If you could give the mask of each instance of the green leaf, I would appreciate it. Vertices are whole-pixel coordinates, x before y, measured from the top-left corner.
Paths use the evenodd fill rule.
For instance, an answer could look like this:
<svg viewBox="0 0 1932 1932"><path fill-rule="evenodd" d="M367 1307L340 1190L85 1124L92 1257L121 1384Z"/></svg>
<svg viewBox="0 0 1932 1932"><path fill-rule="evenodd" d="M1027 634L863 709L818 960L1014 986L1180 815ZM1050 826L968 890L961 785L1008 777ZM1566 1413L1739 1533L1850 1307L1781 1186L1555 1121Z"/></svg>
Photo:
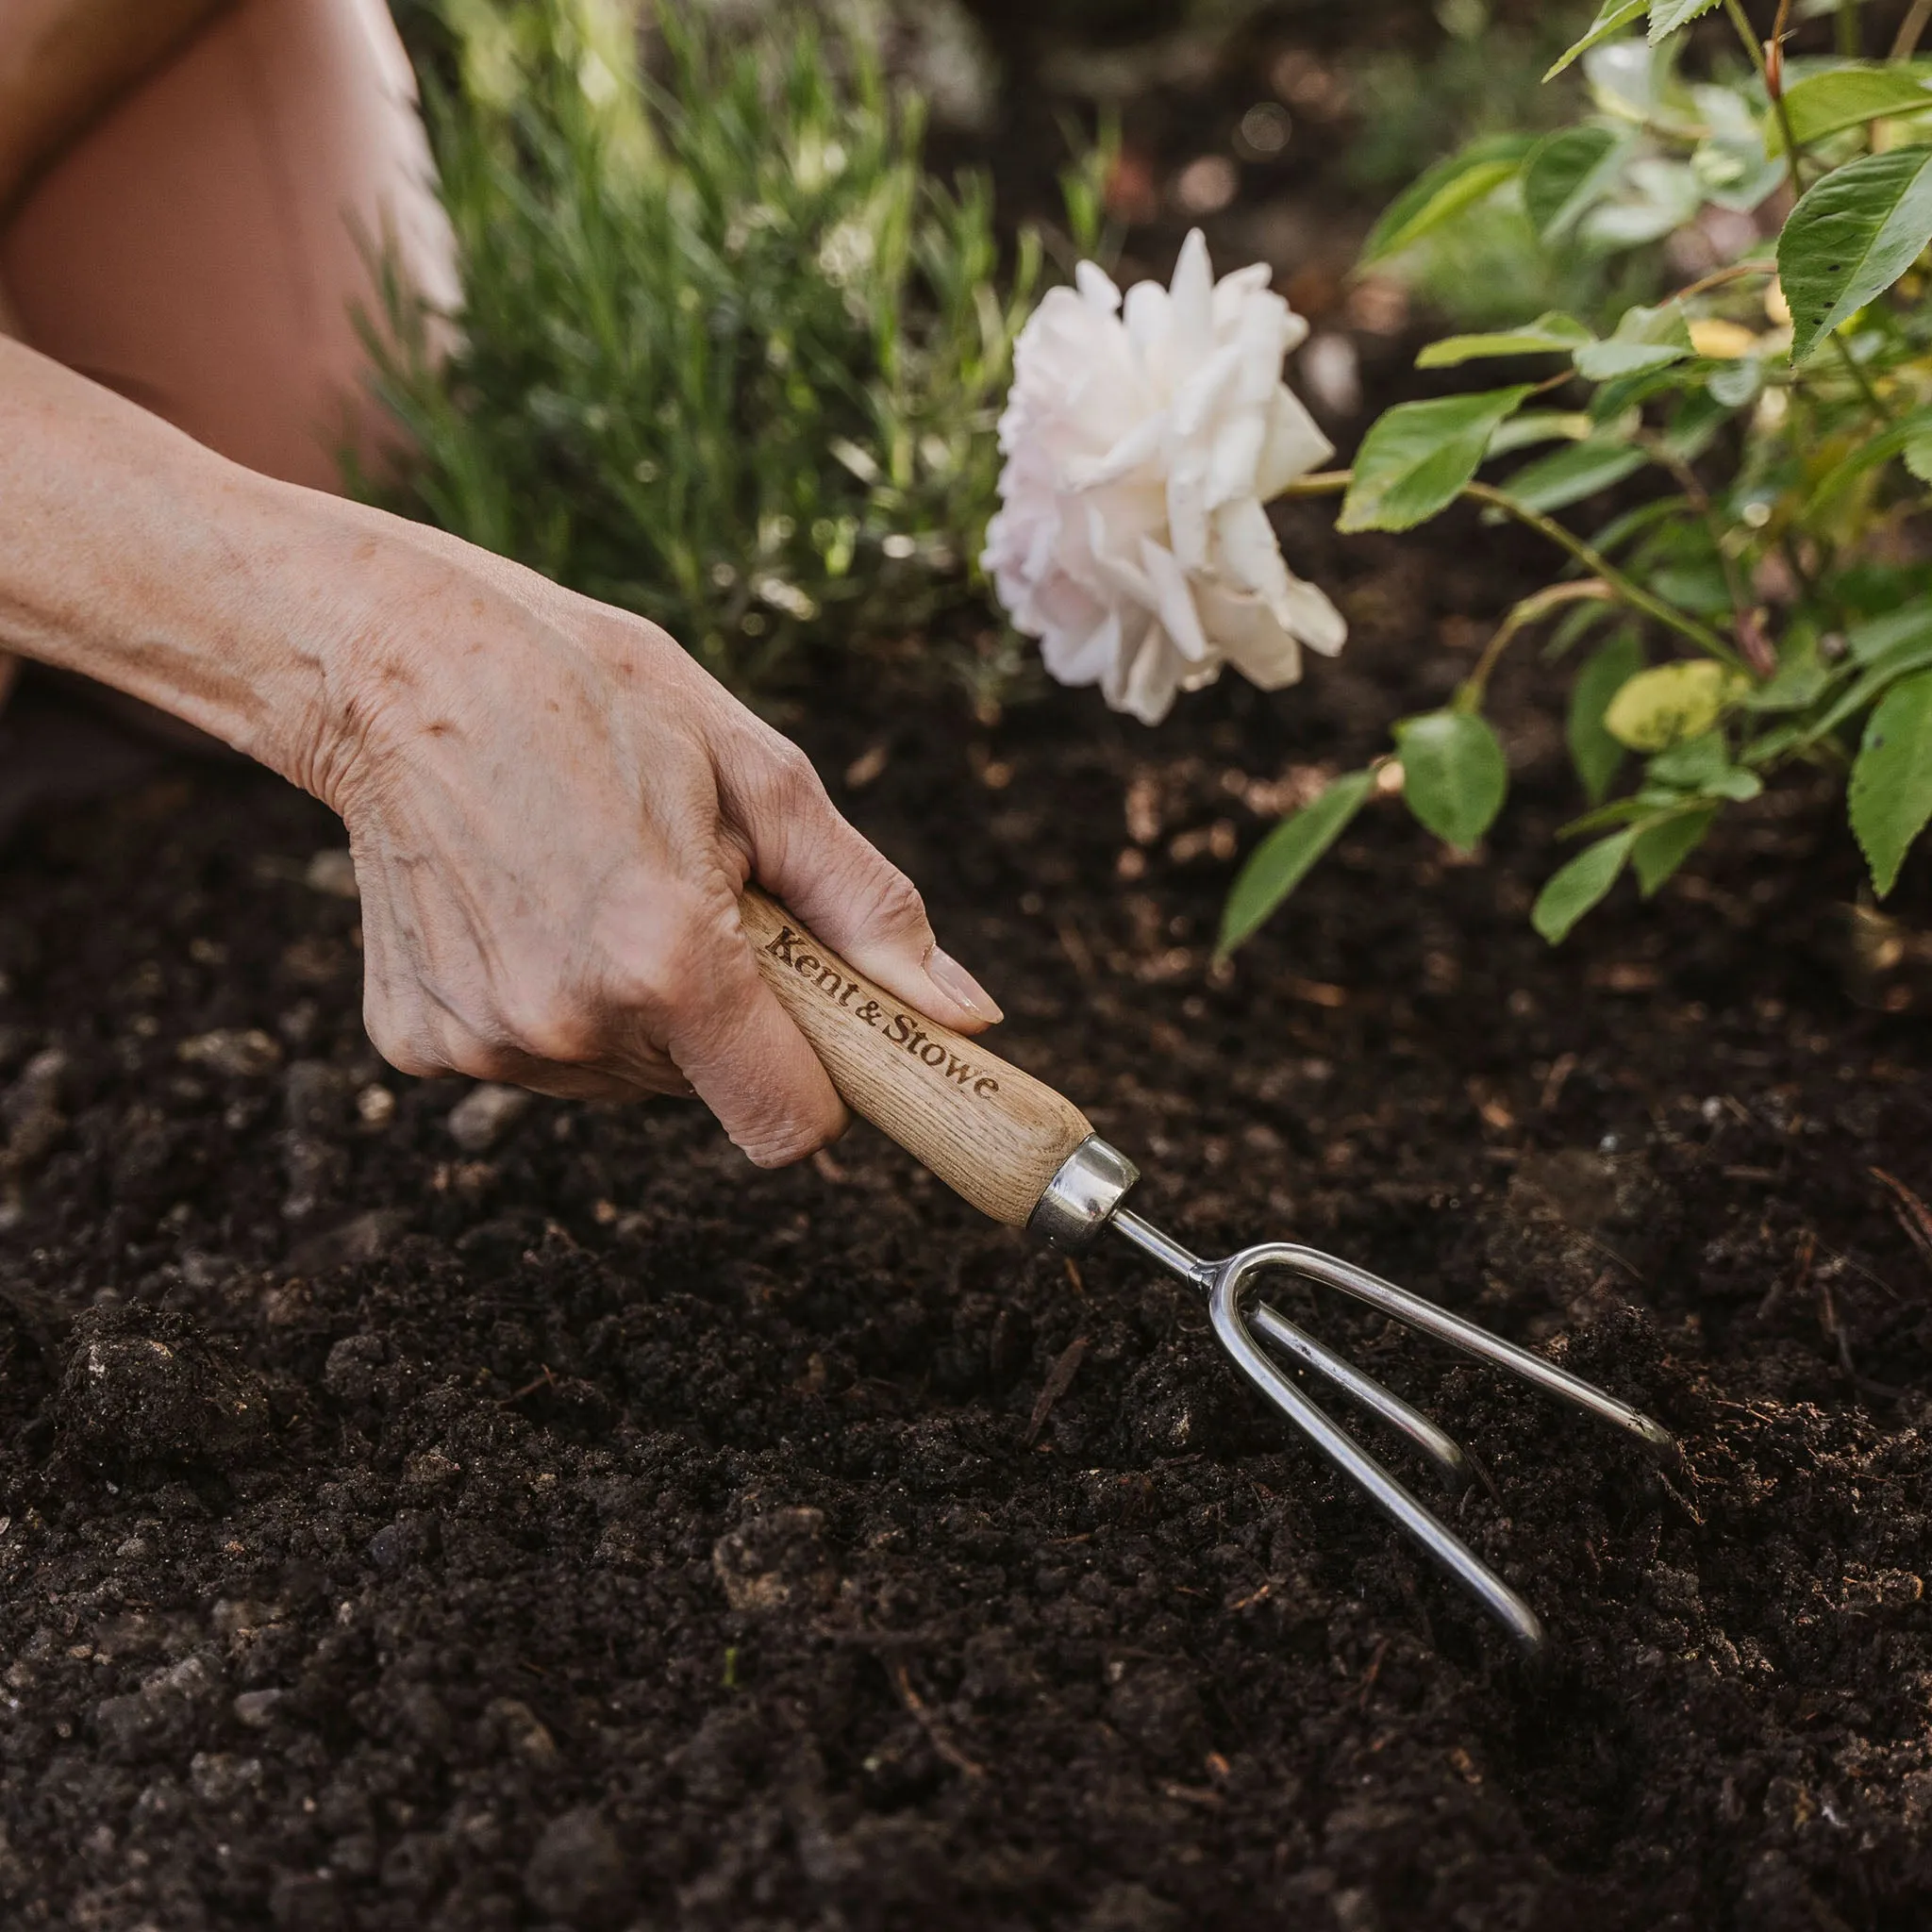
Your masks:
<svg viewBox="0 0 1932 1932"><path fill-rule="evenodd" d="M1891 65L1846 66L1812 75L1788 88L1783 99L1793 140L1802 148L1850 126L1880 118L1932 110L1932 92L1909 68ZM1775 156L1784 152L1782 128L1774 115L1766 123L1764 138L1767 150Z"/></svg>
<svg viewBox="0 0 1932 1932"><path fill-rule="evenodd" d="M1333 780L1321 796L1276 825L1251 855L1235 880L1224 911L1217 954L1224 958L1253 934L1291 893L1355 817L1374 791L1375 773L1364 770Z"/></svg>
<svg viewBox="0 0 1932 1932"><path fill-rule="evenodd" d="M1607 128L1590 124L1557 130L1541 140L1524 163L1522 188L1524 208L1539 238L1546 243L1559 240L1610 183L1630 142Z"/></svg>
<svg viewBox="0 0 1932 1932"><path fill-rule="evenodd" d="M1503 135L1478 141L1428 170L1390 205L1365 240L1360 259L1365 267L1405 250L1494 192L1517 174L1525 156L1535 144L1535 136Z"/></svg>
<svg viewBox="0 0 1932 1932"><path fill-rule="evenodd" d="M1625 442L1592 439L1556 452L1528 464L1509 476L1507 487L1511 496L1530 509L1546 513L1592 496L1643 467L1651 459L1645 451Z"/></svg>
<svg viewBox="0 0 1932 1932"><path fill-rule="evenodd" d="M1932 597L1920 597L1876 617L1869 618L1852 625L1845 634L1847 653L1852 661L1863 666L1873 666L1904 643L1917 643L1932 638Z"/></svg>
<svg viewBox="0 0 1932 1932"><path fill-rule="evenodd" d="M1650 0L1648 41L1653 45L1659 43L1673 33L1716 7L1720 0Z"/></svg>
<svg viewBox="0 0 1932 1932"><path fill-rule="evenodd" d="M1651 372L1692 356L1694 352L1686 318L1679 304L1672 303L1654 308L1638 305L1625 311L1610 340L1587 344L1575 351L1574 360L1578 373L1590 381L1602 382Z"/></svg>
<svg viewBox="0 0 1932 1932"><path fill-rule="evenodd" d="M1561 942L1577 922L1608 893L1626 862L1637 833L1626 828L1595 842L1567 863L1546 883L1532 908L1531 918L1535 930L1552 945Z"/></svg>
<svg viewBox="0 0 1932 1932"><path fill-rule="evenodd" d="M1828 334L1891 286L1906 273L1932 239L1932 147L1907 146L1857 159L1823 177L1798 201L1777 242L1780 282L1793 317L1792 363L1803 362Z"/></svg>
<svg viewBox="0 0 1932 1932"><path fill-rule="evenodd" d="M1932 671L1923 671L1895 684L1871 714L1850 779L1848 802L1851 825L1870 867L1875 891L1882 899L1892 891L1908 850L1932 817Z"/></svg>
<svg viewBox="0 0 1932 1932"><path fill-rule="evenodd" d="M1644 667L1641 641L1634 629L1624 628L1612 635L1585 661L1573 689L1567 729L1568 747L1586 794L1594 806L1606 796L1625 754L1624 747L1604 727L1604 714L1611 699Z"/></svg>
<svg viewBox="0 0 1932 1932"><path fill-rule="evenodd" d="M1712 807L1674 815L1638 829L1629 854L1642 897L1648 900L1674 874L1706 837L1719 808Z"/></svg>
<svg viewBox="0 0 1932 1932"><path fill-rule="evenodd" d="M1641 672L1622 687L1606 708L1603 724L1613 739L1630 749L1653 754L1703 735L1716 724L1732 693L1733 673L1713 659L1680 660Z"/></svg>
<svg viewBox="0 0 1932 1932"><path fill-rule="evenodd" d="M1524 328L1449 337L1425 346L1416 358L1418 369L1454 368L1473 359L1548 353L1572 354L1578 347L1596 340L1592 331L1571 315L1551 311Z"/></svg>
<svg viewBox="0 0 1932 1932"><path fill-rule="evenodd" d="M1921 482L1932 484L1932 430L1911 438L1906 444L1902 454L1904 463L1908 473Z"/></svg>
<svg viewBox="0 0 1932 1932"><path fill-rule="evenodd" d="M1932 434L1932 408L1916 408L1878 434L1864 437L1849 454L1832 467L1815 485L1806 505L1805 514L1807 519L1819 516L1836 503L1864 475L1896 456L1905 455L1909 469L1911 445Z"/></svg>
<svg viewBox="0 0 1932 1932"><path fill-rule="evenodd" d="M1819 656L1815 625L1801 624L1791 625L1781 644L1779 668L1769 681L1751 691L1745 699L1745 710L1757 715L1806 710L1823 695L1835 673Z"/></svg>
<svg viewBox="0 0 1932 1932"><path fill-rule="evenodd" d="M1472 712L1448 709L1398 723L1394 732L1404 773L1404 797L1414 816L1427 829L1462 853L1473 851L1505 802L1507 781L1507 761L1500 742L1489 722Z"/></svg>
<svg viewBox="0 0 1932 1932"><path fill-rule="evenodd" d="M1486 457L1492 458L1527 447L1554 441L1578 441L1591 436L1597 425L1585 411L1524 410L1502 424L1490 439Z"/></svg>
<svg viewBox="0 0 1932 1932"><path fill-rule="evenodd" d="M1863 666L1855 681L1804 727L1797 741L1807 745L1819 742L1874 702L1901 679L1932 667L1932 637L1924 629L1925 612L1923 605L1916 609L1916 627L1905 628L1902 621L1908 613L1898 613L1898 620L1874 620L1855 629L1854 638L1862 632L1867 641L1880 632L1895 632L1894 641L1867 659L1859 659L1855 642L1852 656Z"/></svg>
<svg viewBox="0 0 1932 1932"><path fill-rule="evenodd" d="M1733 762L1725 734L1715 728L1669 749L1650 759L1645 773L1645 788L1667 787L1677 791L1740 801L1759 795L1763 783L1753 772L1745 771Z"/></svg>
<svg viewBox="0 0 1932 1932"><path fill-rule="evenodd" d="M1567 50L1543 76L1545 82L1557 77L1589 50L1633 23L1645 12L1648 0L1606 0L1598 15L1585 34Z"/></svg>
<svg viewBox="0 0 1932 1932"><path fill-rule="evenodd" d="M1407 529L1429 519L1452 503L1476 472L1494 429L1534 391L1536 385L1522 386L1398 406L1385 413L1370 429L1355 458L1353 483L1343 502L1336 527L1345 532Z"/></svg>

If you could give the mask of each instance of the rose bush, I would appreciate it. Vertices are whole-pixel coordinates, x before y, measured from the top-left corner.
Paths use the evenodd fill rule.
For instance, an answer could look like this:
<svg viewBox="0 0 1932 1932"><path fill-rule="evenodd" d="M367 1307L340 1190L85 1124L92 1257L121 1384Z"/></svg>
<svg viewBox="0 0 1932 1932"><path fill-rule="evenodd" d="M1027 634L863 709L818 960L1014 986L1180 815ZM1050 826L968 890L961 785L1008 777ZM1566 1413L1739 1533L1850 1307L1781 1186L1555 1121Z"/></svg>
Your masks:
<svg viewBox="0 0 1932 1932"><path fill-rule="evenodd" d="M1421 824L1464 853L1477 847L1507 798L1508 764L1484 707L1502 653L1546 623L1554 657L1589 642L1574 683L1566 735L1586 807L1565 833L1591 841L1547 880L1531 918L1554 944L1629 873L1648 897L1683 865L1719 816L1793 769L1838 774L1876 895L1888 895L1932 817L1932 73L1914 54L1932 5L1914 5L1884 62L1859 58L1860 14L1840 8L1836 54L1790 55L1786 0L1763 40L1740 0L1607 0L1557 68L1587 78L1587 111L1554 133L1489 135L1424 175L1384 213L1363 254L1387 269L1507 197L1556 262L1637 263L1643 281L1676 268L1676 292L1585 319L1562 312L1429 344L1418 366L1450 372L1500 363L1513 379L1394 407L1371 426L1349 471L1310 475L1324 446L1274 374L1298 326L1252 270L1209 288L1204 249L1191 239L1172 291L1137 288L1121 306L1103 276L1050 297L1021 337L1020 381L1008 414L1005 499L987 560L1020 628L1041 638L1049 668L1151 721L1229 660L1267 686L1297 674L1298 641L1332 649L1342 632L1324 597L1290 578L1263 527L1269 494L1343 492L1342 531L1407 531L1461 503L1533 528L1567 553L1568 575L1515 606L1446 707L1394 724L1392 748L1276 826L1242 868L1223 918L1224 952L1267 919L1372 799L1398 792ZM1557 519L1643 483L1579 530Z"/></svg>

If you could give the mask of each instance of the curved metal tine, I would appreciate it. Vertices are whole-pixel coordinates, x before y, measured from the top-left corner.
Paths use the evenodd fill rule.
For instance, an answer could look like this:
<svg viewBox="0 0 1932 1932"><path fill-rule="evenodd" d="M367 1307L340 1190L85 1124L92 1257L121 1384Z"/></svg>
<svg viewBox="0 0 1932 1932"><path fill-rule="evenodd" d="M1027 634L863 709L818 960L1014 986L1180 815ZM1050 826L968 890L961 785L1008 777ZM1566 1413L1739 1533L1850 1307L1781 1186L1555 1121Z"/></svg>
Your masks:
<svg viewBox="0 0 1932 1932"><path fill-rule="evenodd" d="M1474 1594L1507 1630L1524 1653L1535 1657L1545 1642L1541 1623L1531 1607L1312 1401L1277 1366L1252 1338L1238 1303L1247 1257L1238 1256L1217 1271L1209 1292L1209 1317L1225 1350L1262 1393L1327 1457Z"/></svg>
<svg viewBox="0 0 1932 1932"><path fill-rule="evenodd" d="M1462 1491L1474 1474L1468 1457L1452 1437L1391 1391L1328 1348L1266 1303L1257 1303L1247 1319L1250 1328L1288 1351L1402 1434L1436 1465L1441 1477L1454 1494Z"/></svg>
<svg viewBox="0 0 1932 1932"><path fill-rule="evenodd" d="M1425 1299L1328 1254L1296 1244L1269 1242L1241 1252L1229 1263L1249 1266L1264 1261L1280 1264L1364 1302L1469 1354L1491 1362L1636 1436L1660 1454L1674 1457L1679 1453L1675 1439L1659 1423L1591 1384Z"/></svg>

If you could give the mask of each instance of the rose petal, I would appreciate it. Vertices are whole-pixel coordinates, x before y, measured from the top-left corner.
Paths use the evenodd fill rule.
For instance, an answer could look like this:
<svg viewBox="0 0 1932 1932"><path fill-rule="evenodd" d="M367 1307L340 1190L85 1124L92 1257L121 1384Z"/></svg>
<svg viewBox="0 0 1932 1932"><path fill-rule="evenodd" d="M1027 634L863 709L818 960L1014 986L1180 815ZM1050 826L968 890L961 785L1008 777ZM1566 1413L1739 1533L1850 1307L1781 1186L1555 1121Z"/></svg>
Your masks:
<svg viewBox="0 0 1932 1932"><path fill-rule="evenodd" d="M1208 248L1201 229L1191 229L1183 242L1170 286L1173 317L1169 346L1171 357L1182 367L1193 366L1214 352L1213 281Z"/></svg>
<svg viewBox="0 0 1932 1932"><path fill-rule="evenodd" d="M1089 308L1098 309L1110 316L1118 312L1122 303L1122 294L1117 285L1097 263L1083 259L1075 267L1075 284L1079 294Z"/></svg>
<svg viewBox="0 0 1932 1932"><path fill-rule="evenodd" d="M1304 644L1323 655L1332 657L1338 655L1347 641L1347 623L1322 589L1290 574L1286 600L1286 619L1288 626Z"/></svg>
<svg viewBox="0 0 1932 1932"><path fill-rule="evenodd" d="M1155 608L1175 649L1188 660L1198 662L1206 658L1210 651L1199 621L1188 577L1171 550L1144 537L1140 543L1141 563L1155 591Z"/></svg>
<svg viewBox="0 0 1932 1932"><path fill-rule="evenodd" d="M1227 660L1260 690L1281 689L1299 681L1302 675L1302 656L1297 641L1279 622L1264 601L1257 597L1239 595L1218 588L1206 592L1200 599L1203 623Z"/></svg>
<svg viewBox="0 0 1932 1932"><path fill-rule="evenodd" d="M1262 412L1248 410L1224 421L1215 435L1207 481L1207 504L1209 510L1217 509L1240 496L1254 494L1256 475L1265 440L1266 419Z"/></svg>
<svg viewBox="0 0 1932 1932"><path fill-rule="evenodd" d="M1262 502L1270 501L1299 476L1320 468L1334 453L1334 448L1303 404L1285 385L1277 385L1269 408L1267 430L1256 473L1256 496Z"/></svg>

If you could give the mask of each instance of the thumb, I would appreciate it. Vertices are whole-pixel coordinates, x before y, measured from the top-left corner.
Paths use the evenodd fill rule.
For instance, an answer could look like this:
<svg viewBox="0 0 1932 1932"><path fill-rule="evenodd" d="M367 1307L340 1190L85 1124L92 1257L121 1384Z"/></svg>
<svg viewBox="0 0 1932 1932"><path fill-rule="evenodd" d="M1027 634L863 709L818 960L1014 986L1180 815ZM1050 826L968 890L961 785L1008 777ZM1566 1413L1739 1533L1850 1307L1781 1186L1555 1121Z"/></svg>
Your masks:
<svg viewBox="0 0 1932 1932"><path fill-rule="evenodd" d="M912 882L839 813L808 764L802 758L803 774L794 778L783 808L753 817L744 828L750 839L753 875L826 943L867 975L928 1016L962 1033L976 1033L1004 1018L1000 1007L972 974L938 944L919 892Z"/></svg>

